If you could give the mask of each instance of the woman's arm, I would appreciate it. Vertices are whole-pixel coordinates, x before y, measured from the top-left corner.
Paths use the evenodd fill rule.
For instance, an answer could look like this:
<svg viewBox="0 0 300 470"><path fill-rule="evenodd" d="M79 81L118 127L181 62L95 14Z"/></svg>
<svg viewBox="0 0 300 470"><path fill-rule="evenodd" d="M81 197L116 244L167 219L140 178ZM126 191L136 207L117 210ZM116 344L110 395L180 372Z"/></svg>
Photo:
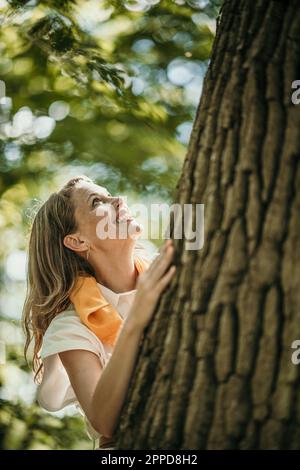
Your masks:
<svg viewBox="0 0 300 470"><path fill-rule="evenodd" d="M167 270L173 255L173 241L168 239L162 249L160 256L156 258L145 272L139 275L137 285L137 290L133 304L120 332L112 355L107 365L104 369L93 396L92 407L94 415L92 423L95 428L104 426L105 432L110 436L114 435L115 426L125 398L128 388L142 336L146 327L151 319L158 300L162 292L170 281L175 271L175 265Z"/></svg>
<svg viewBox="0 0 300 470"><path fill-rule="evenodd" d="M67 372L72 386L75 392L77 398L83 410L94 429L106 437L111 437L126 394L134 366L142 334L142 329L134 323L125 321L117 341L110 359L105 368L103 370L98 357L94 353L83 350L71 350L60 353L60 357ZM94 393L97 388L97 394Z"/></svg>
<svg viewBox="0 0 300 470"><path fill-rule="evenodd" d="M81 350L73 350L60 353L61 360L68 373L71 383L78 400L91 424L98 432L106 437L112 437L126 395L144 330L152 317L157 302L162 292L170 281L175 271L174 266L167 270L173 255L173 247L170 239L165 244L160 256L155 259L147 270L139 276L134 302L118 336L112 355L106 366L102 369L98 358L94 353Z"/></svg>

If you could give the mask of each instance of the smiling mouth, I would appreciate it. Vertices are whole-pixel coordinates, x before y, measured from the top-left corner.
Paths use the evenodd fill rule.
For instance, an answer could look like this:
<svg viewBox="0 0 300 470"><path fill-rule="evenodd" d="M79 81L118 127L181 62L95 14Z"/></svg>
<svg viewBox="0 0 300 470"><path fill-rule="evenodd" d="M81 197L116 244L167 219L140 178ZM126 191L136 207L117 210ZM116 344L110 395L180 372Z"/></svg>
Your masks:
<svg viewBox="0 0 300 470"><path fill-rule="evenodd" d="M122 222L132 221L133 219L133 217L131 216L126 216L128 217L124 217L117 219L116 223L124 223Z"/></svg>
<svg viewBox="0 0 300 470"><path fill-rule="evenodd" d="M119 223L126 222L124 221L129 221L133 220L133 218L130 214L128 210L124 208L123 208L119 211L116 222Z"/></svg>

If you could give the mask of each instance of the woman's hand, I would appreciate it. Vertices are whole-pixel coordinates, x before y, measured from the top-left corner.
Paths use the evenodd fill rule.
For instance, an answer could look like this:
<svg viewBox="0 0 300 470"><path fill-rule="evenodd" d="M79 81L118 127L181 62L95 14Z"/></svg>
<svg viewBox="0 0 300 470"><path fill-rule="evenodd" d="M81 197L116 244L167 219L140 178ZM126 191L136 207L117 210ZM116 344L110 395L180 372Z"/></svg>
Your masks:
<svg viewBox="0 0 300 470"><path fill-rule="evenodd" d="M130 322L143 330L148 324L151 319L158 300L161 294L172 278L176 268L174 264L169 268L174 252L173 240L167 239L160 251L160 253L151 264L147 270L139 275L137 282L137 290L134 301L127 317Z"/></svg>

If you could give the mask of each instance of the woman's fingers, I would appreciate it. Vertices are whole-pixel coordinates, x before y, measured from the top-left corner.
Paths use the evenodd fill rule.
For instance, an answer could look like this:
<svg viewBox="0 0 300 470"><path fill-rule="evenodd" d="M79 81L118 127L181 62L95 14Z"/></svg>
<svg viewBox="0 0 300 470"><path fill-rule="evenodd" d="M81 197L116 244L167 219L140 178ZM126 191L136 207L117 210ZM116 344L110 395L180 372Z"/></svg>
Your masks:
<svg viewBox="0 0 300 470"><path fill-rule="evenodd" d="M171 239L166 239L162 246L161 247L159 251L161 252L165 250L167 246L171 244L174 241Z"/></svg>
<svg viewBox="0 0 300 470"><path fill-rule="evenodd" d="M149 274L149 275L154 271L155 271L158 264L160 263L163 256L168 246L172 245L173 241L171 239L167 239L160 249L159 251L159 255L153 260L149 267L147 271Z"/></svg>
<svg viewBox="0 0 300 470"><path fill-rule="evenodd" d="M169 266L174 255L174 248L172 240L167 240L163 247L161 248L161 252L146 271L139 276L137 293L135 299L135 308L139 311L140 309L140 320L143 327L148 324L157 303L157 301L162 292L170 281L176 270L175 265Z"/></svg>
<svg viewBox="0 0 300 470"><path fill-rule="evenodd" d="M159 260L164 253L165 253L168 248L168 247L173 245L173 240L169 239L167 239L162 246L159 251L160 254L157 259Z"/></svg>
<svg viewBox="0 0 300 470"><path fill-rule="evenodd" d="M173 276L176 270L176 266L174 265L172 265L168 270L164 276L160 279L157 285L157 288L159 292L160 294L168 284Z"/></svg>
<svg viewBox="0 0 300 470"><path fill-rule="evenodd" d="M155 267L149 275L149 279L151 283L156 284L157 281L163 276L173 257L174 253L174 247L172 246L168 246L164 252L161 255L157 261L157 263Z"/></svg>

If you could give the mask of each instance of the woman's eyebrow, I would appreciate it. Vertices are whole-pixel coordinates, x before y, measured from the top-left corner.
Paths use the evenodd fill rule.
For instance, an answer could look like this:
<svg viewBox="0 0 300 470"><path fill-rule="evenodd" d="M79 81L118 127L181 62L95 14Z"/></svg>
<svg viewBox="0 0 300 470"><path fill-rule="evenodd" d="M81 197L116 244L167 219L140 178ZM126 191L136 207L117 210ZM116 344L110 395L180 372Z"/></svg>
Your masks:
<svg viewBox="0 0 300 470"><path fill-rule="evenodd" d="M87 201L88 202L91 197L93 196L102 197L106 197L110 195L108 193L107 195L96 193L92 193L88 196Z"/></svg>

